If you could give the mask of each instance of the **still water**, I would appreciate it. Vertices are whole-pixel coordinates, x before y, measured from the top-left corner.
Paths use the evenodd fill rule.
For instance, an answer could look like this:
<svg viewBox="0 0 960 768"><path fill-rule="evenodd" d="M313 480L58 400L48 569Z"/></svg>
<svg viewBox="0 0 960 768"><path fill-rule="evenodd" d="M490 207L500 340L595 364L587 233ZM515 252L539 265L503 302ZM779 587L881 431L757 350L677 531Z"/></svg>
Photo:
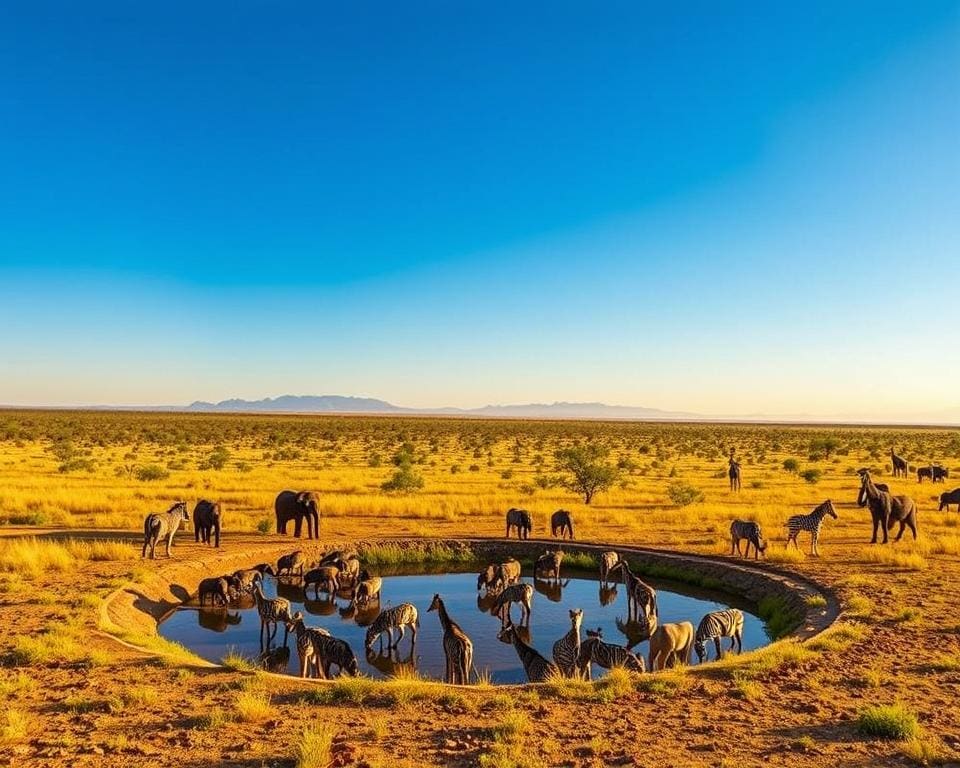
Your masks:
<svg viewBox="0 0 960 768"><path fill-rule="evenodd" d="M377 678L412 669L427 677L442 679L445 666L438 615L426 612L434 593L440 594L451 616L473 640L475 669L488 671L494 684L527 682L514 647L497 639L501 619L489 613L483 595L476 590L476 573L417 574L384 576L380 607L384 608L409 601L418 607L421 625L415 649L411 648L409 631L395 654L378 653L379 640L370 654L364 651L365 628L380 610L374 602L369 610L356 612L347 593L322 600L305 599L300 584L264 579L264 591L270 598L278 594L291 600L294 609L303 611L307 625L322 627L351 644L363 673ZM602 628L604 641L621 645L632 644L634 652L648 658L648 641L639 639L627 624L626 592L620 583L603 590L596 576L572 571L560 584L535 581L527 574L523 580L535 586L529 642L550 660L553 643L570 629L569 609L584 610L583 630ZM204 658L218 663L229 650L254 659L261 655L259 619L251 597L242 603L228 609L183 605L162 622L158 630L163 637L180 643ZM675 583L648 582L658 590L659 623L690 621L696 626L705 613L733 606L744 610L744 650L757 648L770 642L762 620L748 611L750 606L720 593L693 590ZM273 655L273 670L299 674L294 638L290 638L290 660ZM281 624L272 647L282 646L284 628ZM513 621L520 621L520 607L513 606ZM595 679L604 671L594 667ZM712 659L712 643L707 647Z"/></svg>

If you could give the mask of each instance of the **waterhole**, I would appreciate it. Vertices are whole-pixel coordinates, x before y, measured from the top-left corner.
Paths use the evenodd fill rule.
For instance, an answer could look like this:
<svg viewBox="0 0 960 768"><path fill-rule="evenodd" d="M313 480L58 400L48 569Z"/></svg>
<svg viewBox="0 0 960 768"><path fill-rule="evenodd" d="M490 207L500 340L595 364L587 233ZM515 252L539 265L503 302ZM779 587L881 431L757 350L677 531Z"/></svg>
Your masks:
<svg viewBox="0 0 960 768"><path fill-rule="evenodd" d="M451 616L473 640L475 668L496 684L526 683L526 677L513 646L497 640L502 620L489 612L489 600L476 590L477 572L424 573L420 567L416 573L399 571L384 575L381 603L358 612L352 604L348 589L330 598L313 599L312 586L307 600L300 583L266 577L263 588L268 597L279 595L292 601L294 610L303 611L307 625L326 628L331 634L348 642L355 652L362 673L378 679L413 670L425 677L443 679L445 661L441 643L442 632L437 614L426 612L435 592L440 594ZM535 587L528 642L549 659L554 642L570 629L569 609L584 610L583 630L601 628L605 642L631 646L633 651L647 659L648 643L627 621L627 603L622 583L603 587L595 574L571 571L558 583L535 580L526 572L523 579ZM283 626L266 654L260 644L260 622L251 597L228 608L201 608L189 602L171 613L159 626L161 636L180 643L207 660L218 663L231 651L255 660L273 671L299 674L294 638L288 642L289 658L282 649ZM689 621L696 626L706 613L732 606L744 611L744 651L765 645L770 640L763 621L752 612L753 606L723 593L701 590L674 583L646 580L658 591L659 623ZM378 642L371 651L364 651L365 629L381 609L405 602L413 603L418 609L421 624L415 647L411 645L409 631L395 653L380 652ZM513 606L513 621L520 621L520 608ZM605 671L594 668L595 679ZM712 659L714 652L712 643L707 648Z"/></svg>

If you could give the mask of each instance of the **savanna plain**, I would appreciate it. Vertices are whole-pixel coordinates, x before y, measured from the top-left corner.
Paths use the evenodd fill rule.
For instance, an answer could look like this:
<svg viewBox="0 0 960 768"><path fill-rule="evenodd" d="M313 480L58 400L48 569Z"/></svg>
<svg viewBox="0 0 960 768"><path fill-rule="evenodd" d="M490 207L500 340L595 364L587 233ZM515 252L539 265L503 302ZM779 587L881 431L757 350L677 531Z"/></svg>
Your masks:
<svg viewBox="0 0 960 768"><path fill-rule="evenodd" d="M833 766L947 764L960 759L960 512L938 509L938 495L960 484L960 429L514 421L382 417L210 415L105 412L3 411L0 418L0 760L9 765L293 766L455 766L762 765ZM504 513L512 506L531 511L535 538L549 538L549 515L559 507L572 511L578 541L642 546L730 559L729 524L735 518L760 522L769 545L757 568L783 570L813 580L838 599L840 614L831 628L802 642L788 634L762 649L714 662L643 675L617 671L594 683L569 681L502 689L485 681L457 688L409 675L384 682L360 677L321 683L263 673L238 654L216 667L156 635L155 622L124 621L104 610L104 601L119 590L145 591L182 579L185 565L209 567L211 575L267 560L299 547L315 555L337 543L394 538L503 537ZM225 523L219 551L195 542L190 523L178 535L172 558L140 559L144 516L183 499L190 509L202 497L222 503ZM856 505L859 467L918 503L919 539L871 545L870 512ZM273 498L286 488L321 494L320 542L275 534ZM800 550L785 548L787 518L809 511L831 498L840 517L824 522L819 557L810 556L808 535L801 533ZM608 482L588 503L571 485L564 450L586 448ZM937 461L952 472L945 484L919 483L915 469ZM731 452L742 464L742 489L732 492L726 475ZM907 477L892 477L890 449L911 461ZM387 545L378 550L384 563L394 551Z"/></svg>

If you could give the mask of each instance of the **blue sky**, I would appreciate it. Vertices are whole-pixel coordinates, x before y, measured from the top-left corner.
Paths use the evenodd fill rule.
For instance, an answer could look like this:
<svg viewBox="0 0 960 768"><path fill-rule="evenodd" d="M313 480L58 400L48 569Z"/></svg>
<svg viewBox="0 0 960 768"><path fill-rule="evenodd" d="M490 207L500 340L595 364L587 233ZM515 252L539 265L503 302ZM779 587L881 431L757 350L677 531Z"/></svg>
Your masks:
<svg viewBox="0 0 960 768"><path fill-rule="evenodd" d="M296 393L367 394L414 406L592 399L717 414L813 414L886 419L960 410L957 288L960 280L960 8L957 2L753 4L555 3L350 3L37 3L0 9L0 400L9 404L170 403Z"/></svg>

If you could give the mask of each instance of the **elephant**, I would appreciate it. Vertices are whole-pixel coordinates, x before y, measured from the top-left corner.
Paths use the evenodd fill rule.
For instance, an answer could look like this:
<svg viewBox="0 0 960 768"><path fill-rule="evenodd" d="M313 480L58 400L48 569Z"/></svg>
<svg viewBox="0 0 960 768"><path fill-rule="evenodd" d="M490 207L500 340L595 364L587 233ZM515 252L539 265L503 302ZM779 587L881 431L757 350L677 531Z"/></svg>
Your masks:
<svg viewBox="0 0 960 768"><path fill-rule="evenodd" d="M649 667L650 671L672 666L677 663L689 665L694 638L694 628L691 622L666 623L657 628L650 637Z"/></svg>
<svg viewBox="0 0 960 768"><path fill-rule="evenodd" d="M303 520L307 521L308 539L319 538L319 498L316 493L307 491L298 492L286 490L277 495L275 506L277 533L285 535L288 521L295 520L294 536L300 539Z"/></svg>
<svg viewBox="0 0 960 768"><path fill-rule="evenodd" d="M219 549L222 520L222 508L220 503L201 499L196 505L194 511L194 521L195 541L211 544L211 532L214 538L213 545Z"/></svg>
<svg viewBox="0 0 960 768"><path fill-rule="evenodd" d="M957 504L959 512L960 510L960 487L949 492L942 493L939 498L939 507L938 511L942 511L946 508L949 512L949 504Z"/></svg>

